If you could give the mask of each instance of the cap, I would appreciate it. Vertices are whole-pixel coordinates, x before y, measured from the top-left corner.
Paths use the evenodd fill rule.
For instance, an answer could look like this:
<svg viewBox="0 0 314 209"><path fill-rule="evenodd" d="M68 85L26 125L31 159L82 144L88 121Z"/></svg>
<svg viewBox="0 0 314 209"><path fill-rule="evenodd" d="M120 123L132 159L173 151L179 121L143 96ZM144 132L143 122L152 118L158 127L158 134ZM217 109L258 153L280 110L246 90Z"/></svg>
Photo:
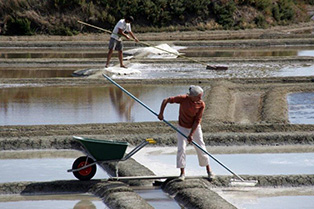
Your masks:
<svg viewBox="0 0 314 209"><path fill-rule="evenodd" d="M124 19L130 22L134 22L134 20L133 16L128 16Z"/></svg>
<svg viewBox="0 0 314 209"><path fill-rule="evenodd" d="M199 86L192 85L189 87L189 91L188 95L191 96L197 96L202 93L203 93L203 89Z"/></svg>

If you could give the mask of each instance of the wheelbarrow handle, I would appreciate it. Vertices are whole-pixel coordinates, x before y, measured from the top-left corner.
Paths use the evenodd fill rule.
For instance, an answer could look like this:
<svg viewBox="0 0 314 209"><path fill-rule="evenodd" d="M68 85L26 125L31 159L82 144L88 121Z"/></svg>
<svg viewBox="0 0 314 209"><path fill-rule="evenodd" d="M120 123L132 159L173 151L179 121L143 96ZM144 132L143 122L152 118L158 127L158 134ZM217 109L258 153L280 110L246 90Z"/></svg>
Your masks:
<svg viewBox="0 0 314 209"><path fill-rule="evenodd" d="M124 161L130 158L131 157L144 147L148 144L154 144L157 142L154 139L150 138L149 138L145 140L138 145L125 156L120 160L123 161Z"/></svg>

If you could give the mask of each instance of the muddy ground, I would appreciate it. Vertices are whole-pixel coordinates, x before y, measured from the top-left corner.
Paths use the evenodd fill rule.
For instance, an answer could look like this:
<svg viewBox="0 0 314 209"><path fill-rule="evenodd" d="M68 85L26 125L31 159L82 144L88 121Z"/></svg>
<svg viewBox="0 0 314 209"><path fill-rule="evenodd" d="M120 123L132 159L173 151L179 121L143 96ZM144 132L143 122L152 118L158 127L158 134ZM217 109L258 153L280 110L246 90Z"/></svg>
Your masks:
<svg viewBox="0 0 314 209"><path fill-rule="evenodd" d="M228 149L232 153L249 152L253 153L282 151L289 152L313 152L314 142L314 125L289 124L288 115L287 94L298 92L314 92L314 77L287 77L283 78L207 79L152 79L148 80L136 79L123 79L115 80L121 85L146 85L150 84L159 85L195 84L200 85L205 89L204 100L206 104L202 125L206 144L216 148L215 153L226 153ZM121 140L126 141L133 145L137 144L145 138L152 137L157 140L159 146L176 146L176 133L163 122L143 122L138 123L63 125L11 126L0 126L0 150L57 149L78 149L78 144L72 140L72 135L86 136L103 139ZM142 41L180 43L186 45L197 42L204 45L219 47L266 47L272 45L314 45L314 36L310 33L297 33L306 30L313 30L314 22L296 25L292 27L277 27L265 30L229 31L185 32L143 34L137 35ZM41 192L77 191L88 192L98 195L109 205L114 208L149 208L149 206L125 184L94 181L82 184L77 181L37 183L32 182L0 184L0 194L7 194ZM177 201L189 208L205 208L210 204L215 208L235 208L228 203L222 200L220 196L212 192L211 187L227 186L228 178L218 178L213 185L201 179L182 182L166 182L163 186L164 191L174 195ZM75 49L103 47L103 41L107 43L108 37L99 34L89 35L84 34L73 37L0 37L0 47L10 49L23 46L26 51L28 47L54 47L61 48L65 46ZM104 79L72 78L16 78L8 79L0 78L0 85L44 85L57 86L78 85L82 86L97 85L112 85ZM313 175L295 175L291 176L246 176L247 179L259 179L259 186L267 187L288 186L308 186L313 187ZM36 68L47 65L51 67L62 66L62 62L68 65L82 65L82 60L61 61L52 59L39 61L29 60L13 60L1 59L0 69L13 68L17 65ZM256 58L248 60L264 63L273 62L299 62L309 65L314 63L313 58L295 57L281 58ZM133 160L120 167L120 175L153 175L143 167L143 173L137 174L129 167L138 166ZM224 58L214 60L218 62L245 62L249 59ZM104 60L89 60L84 64L93 65L103 65ZM128 46L132 47L135 43L127 42ZM111 172L115 172L114 167L110 167Z"/></svg>

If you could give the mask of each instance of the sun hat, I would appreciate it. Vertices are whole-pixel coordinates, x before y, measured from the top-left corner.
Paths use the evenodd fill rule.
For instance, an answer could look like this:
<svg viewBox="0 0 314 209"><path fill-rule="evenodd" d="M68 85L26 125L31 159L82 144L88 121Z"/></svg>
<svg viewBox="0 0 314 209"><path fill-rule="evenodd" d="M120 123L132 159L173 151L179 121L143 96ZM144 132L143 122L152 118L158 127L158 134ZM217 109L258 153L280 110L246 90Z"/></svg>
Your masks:
<svg viewBox="0 0 314 209"><path fill-rule="evenodd" d="M189 91L188 95L191 96L197 96L202 93L203 93L203 89L199 86L192 85L189 87Z"/></svg>

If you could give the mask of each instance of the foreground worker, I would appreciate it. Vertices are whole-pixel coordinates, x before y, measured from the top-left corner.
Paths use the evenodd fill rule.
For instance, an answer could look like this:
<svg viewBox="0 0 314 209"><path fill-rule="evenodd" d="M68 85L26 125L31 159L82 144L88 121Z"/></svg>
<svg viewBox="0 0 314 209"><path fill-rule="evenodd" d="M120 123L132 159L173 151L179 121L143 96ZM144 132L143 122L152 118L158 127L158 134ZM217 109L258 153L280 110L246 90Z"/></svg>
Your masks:
<svg viewBox="0 0 314 209"><path fill-rule="evenodd" d="M189 93L185 95L181 95L164 99L161 104L160 111L158 117L159 120L163 120L165 116L163 116L166 105L169 103L171 104L176 103L180 104L179 115L178 128L181 132L187 136L187 139L179 133L177 135L178 142L177 143L178 148L177 153L177 168L180 168L180 180L185 180L186 154L186 150L187 142L190 143L193 141L200 145L205 151L206 149L205 144L203 140L203 135L200 124L201 122L203 113L205 108L205 104L202 100L203 90L200 86L196 86L192 85L189 89ZM206 170L208 175L208 179L211 180L215 177L209 165L209 159L208 155L196 147L194 146L196 150L200 166L202 167L206 166Z"/></svg>

